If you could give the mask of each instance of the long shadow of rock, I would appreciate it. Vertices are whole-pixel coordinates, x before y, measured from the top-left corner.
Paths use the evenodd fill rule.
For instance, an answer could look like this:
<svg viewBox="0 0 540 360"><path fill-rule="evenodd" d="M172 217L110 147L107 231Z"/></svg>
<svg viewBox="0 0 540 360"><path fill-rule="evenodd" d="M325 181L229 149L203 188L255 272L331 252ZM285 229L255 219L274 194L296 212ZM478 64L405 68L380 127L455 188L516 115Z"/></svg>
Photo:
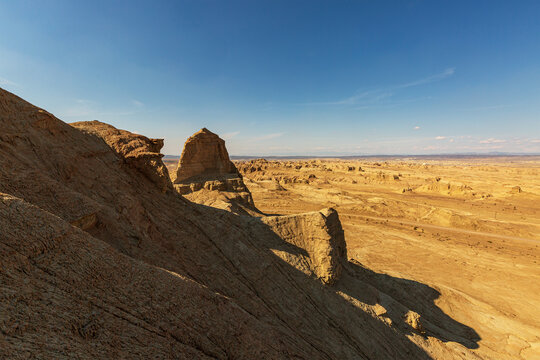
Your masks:
<svg viewBox="0 0 540 360"><path fill-rule="evenodd" d="M349 302L331 287L323 285L316 277L311 276L298 269L303 267L301 259L293 265L282 257L305 257L309 254L303 249L282 240L265 224L258 218L233 214L220 209L194 204L199 211L201 219L211 217L215 219L223 220L230 232L217 239L214 243L246 284L250 292L232 292L211 278L203 283L215 291L226 294L233 299L248 312L269 323L287 329L309 349L314 349L318 359L431 359L429 355L415 343L409 339ZM250 308L255 298L263 304L271 316L265 315ZM231 251L232 242L236 242L234 251Z"/></svg>
<svg viewBox="0 0 540 360"><path fill-rule="evenodd" d="M358 262L354 260L348 262L345 273L340 281L336 286L336 290L342 291L365 304L382 306L380 312L386 312L380 316L390 318L404 333L419 332L419 329L415 329L407 323L407 318L411 311L419 315L423 335L433 337L445 342L456 342L470 349L475 349L479 347L478 342L481 338L474 329L453 319L442 311L434 302L441 296L440 292L425 284L412 280L395 277L381 273L377 273L363 266Z"/></svg>
<svg viewBox="0 0 540 360"><path fill-rule="evenodd" d="M442 311L434 302L442 295L439 291L425 284L415 281L391 276L386 274L374 272L357 261L353 259L344 264L343 273L338 282L333 286L334 290L345 294L349 301L361 306L366 305L373 306L376 316L396 327L405 334L413 333L436 338L444 342L456 342L470 349L477 349L480 336L474 329L453 319ZM276 235L273 242L274 248L283 251L289 251L293 254L301 254L308 256L305 251L281 240Z"/></svg>
<svg viewBox="0 0 540 360"><path fill-rule="evenodd" d="M434 304L434 300L440 295L438 291L424 284L373 272L357 263L345 261L341 278L332 286L322 284L320 280L306 272L301 260L293 263L286 257L308 257L306 250L282 240L259 218L235 215L220 209L194 204L201 212L237 225L248 235L248 246L255 246L262 257L258 260L264 269L251 270L254 274L249 273L249 266L238 265L238 269L255 293L287 327L327 357L337 358L412 359L430 359L430 355L417 344L421 342L421 332L406 322L405 315L412 311L419 314L425 335L436 338L444 342L454 341L470 349L477 348L479 337L474 330L452 319ZM247 261L239 254L230 256L231 264ZM374 310L376 304L385 309L383 314ZM413 335L415 341L406 335Z"/></svg>

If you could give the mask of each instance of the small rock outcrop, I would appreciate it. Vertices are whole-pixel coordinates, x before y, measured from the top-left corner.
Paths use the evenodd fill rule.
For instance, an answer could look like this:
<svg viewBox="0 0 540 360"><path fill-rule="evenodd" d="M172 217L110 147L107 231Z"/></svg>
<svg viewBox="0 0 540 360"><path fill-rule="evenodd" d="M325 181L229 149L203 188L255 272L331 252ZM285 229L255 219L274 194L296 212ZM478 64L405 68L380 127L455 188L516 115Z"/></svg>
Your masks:
<svg viewBox="0 0 540 360"><path fill-rule="evenodd" d="M522 190L520 186L513 186L511 189L511 193L514 194L522 193Z"/></svg>
<svg viewBox="0 0 540 360"><path fill-rule="evenodd" d="M344 232L337 211L330 208L319 211L295 215L281 216L270 216L261 218L262 222L268 226L279 238L299 249L306 251L294 255L289 252L278 252L277 255L306 273L312 273L324 284L332 285L340 278L343 268L343 264L347 262L347 253Z"/></svg>
<svg viewBox="0 0 540 360"><path fill-rule="evenodd" d="M123 159L129 165L134 167L144 174L147 178L153 182L164 192L172 190L172 185L168 171L162 160L163 155L160 151L164 144L163 139L151 139L141 135L135 134L125 130L121 130L100 121L96 120L92 121L77 122L70 125L80 130L97 136L103 139L112 150Z"/></svg>

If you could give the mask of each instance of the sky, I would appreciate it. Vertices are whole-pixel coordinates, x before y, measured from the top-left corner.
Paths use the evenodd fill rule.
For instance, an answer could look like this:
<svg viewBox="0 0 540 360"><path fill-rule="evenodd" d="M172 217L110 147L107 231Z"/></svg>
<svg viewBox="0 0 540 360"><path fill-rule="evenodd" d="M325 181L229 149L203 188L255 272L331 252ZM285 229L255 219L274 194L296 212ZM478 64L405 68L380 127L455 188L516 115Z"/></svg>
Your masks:
<svg viewBox="0 0 540 360"><path fill-rule="evenodd" d="M228 0L158 1L0 0L0 86L47 110L66 122L96 119L133 132L165 140L163 154L180 154L186 138L204 126L224 138L231 155L313 155L320 156L398 154L482 153L498 152L540 153L540 1L438 1L434 0L364 1Z"/></svg>

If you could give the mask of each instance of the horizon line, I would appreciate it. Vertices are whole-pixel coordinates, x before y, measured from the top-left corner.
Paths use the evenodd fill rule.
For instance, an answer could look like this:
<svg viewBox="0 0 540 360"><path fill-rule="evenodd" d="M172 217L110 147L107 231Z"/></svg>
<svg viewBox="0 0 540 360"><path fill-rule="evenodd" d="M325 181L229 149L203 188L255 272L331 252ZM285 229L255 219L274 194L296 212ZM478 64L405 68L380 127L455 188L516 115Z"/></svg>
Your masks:
<svg viewBox="0 0 540 360"><path fill-rule="evenodd" d="M377 157L425 157L448 156L488 156L493 157L516 156L540 156L540 153L516 152L488 152L484 153L480 152L462 152L460 153L445 153L423 154L371 154L327 155L230 155L230 158L251 158L255 159L260 158L354 158ZM180 158L182 155L164 154L164 158L167 157Z"/></svg>

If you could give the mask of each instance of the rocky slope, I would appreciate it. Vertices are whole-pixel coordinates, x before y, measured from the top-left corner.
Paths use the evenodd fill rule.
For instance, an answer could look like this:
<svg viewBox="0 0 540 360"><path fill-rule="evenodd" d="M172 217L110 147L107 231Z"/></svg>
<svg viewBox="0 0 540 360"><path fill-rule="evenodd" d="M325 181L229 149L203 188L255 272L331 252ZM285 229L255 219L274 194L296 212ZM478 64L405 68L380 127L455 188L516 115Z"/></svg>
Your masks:
<svg viewBox="0 0 540 360"><path fill-rule="evenodd" d="M0 308L0 358L221 358L373 359L474 358L475 332L449 318L433 304L433 290L421 284L404 284L389 277L382 280L380 275L346 259L342 229L337 214L330 210L298 217L264 218L237 215L229 211L193 203L171 189L159 151L162 143L96 122L68 124L0 88ZM391 294L410 293L409 301L397 301ZM426 295L430 297L420 307L413 299Z"/></svg>
<svg viewBox="0 0 540 360"><path fill-rule="evenodd" d="M305 356L310 352L294 351L295 339L258 320L236 305L231 299L216 293L184 276L157 268L121 254L105 243L76 228L54 215L12 196L0 194L0 226L3 230L0 243L1 279L0 301L2 305L0 351L2 358L246 358Z"/></svg>

